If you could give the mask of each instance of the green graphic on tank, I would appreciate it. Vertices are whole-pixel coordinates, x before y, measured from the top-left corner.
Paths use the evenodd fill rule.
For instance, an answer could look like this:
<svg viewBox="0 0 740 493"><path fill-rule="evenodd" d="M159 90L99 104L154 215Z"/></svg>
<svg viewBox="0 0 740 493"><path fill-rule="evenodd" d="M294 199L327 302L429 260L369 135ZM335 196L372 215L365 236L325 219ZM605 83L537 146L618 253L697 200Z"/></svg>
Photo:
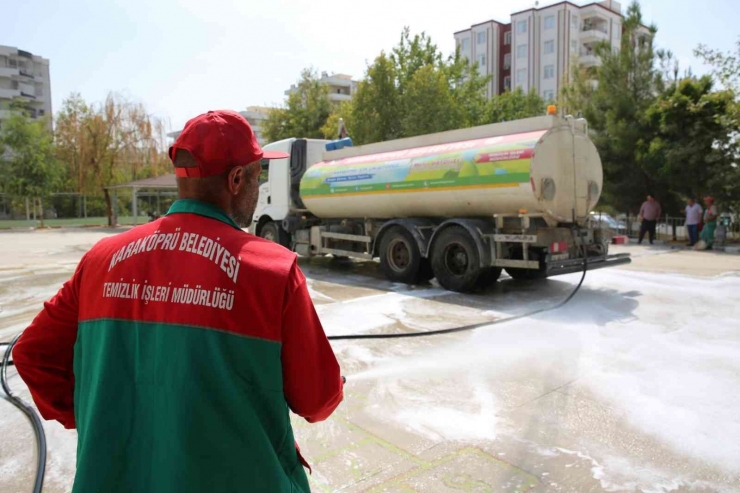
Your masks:
<svg viewBox="0 0 740 493"><path fill-rule="evenodd" d="M529 182L530 165L535 145L546 131L538 131L519 134L418 148L320 163L309 168L302 179L300 186L301 196L306 197L342 194L357 194L407 190L444 189L463 187L511 186Z"/></svg>

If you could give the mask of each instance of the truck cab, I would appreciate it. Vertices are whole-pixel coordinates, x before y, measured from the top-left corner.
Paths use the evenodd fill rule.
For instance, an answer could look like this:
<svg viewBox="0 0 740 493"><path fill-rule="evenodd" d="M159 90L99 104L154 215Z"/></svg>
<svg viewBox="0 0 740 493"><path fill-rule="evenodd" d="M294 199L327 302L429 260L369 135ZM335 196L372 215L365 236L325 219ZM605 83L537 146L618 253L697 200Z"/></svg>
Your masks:
<svg viewBox="0 0 740 493"><path fill-rule="evenodd" d="M289 247L290 239L282 226L283 221L288 219L292 213L299 212L304 209L299 192L300 179L308 168L321 161L328 141L319 139L304 139L290 138L265 145L264 150L276 150L288 153L292 156L288 159L263 161L260 178L259 197L250 231L254 234Z"/></svg>

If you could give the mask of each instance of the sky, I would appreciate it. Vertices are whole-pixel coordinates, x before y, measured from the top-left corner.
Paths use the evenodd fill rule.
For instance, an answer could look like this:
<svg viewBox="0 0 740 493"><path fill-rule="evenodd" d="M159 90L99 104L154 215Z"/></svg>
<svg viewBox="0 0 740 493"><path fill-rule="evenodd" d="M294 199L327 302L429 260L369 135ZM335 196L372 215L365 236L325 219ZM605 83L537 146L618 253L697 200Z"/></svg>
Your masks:
<svg viewBox="0 0 740 493"><path fill-rule="evenodd" d="M0 45L14 46L50 60L53 111L60 108L64 99L75 91L89 102L102 101L111 90L145 104L149 112L165 119L172 130L180 129L189 118L212 109L242 110L251 105L281 105L285 90L295 83L304 67L362 78L368 63L382 51L394 47L405 25L415 32L426 31L445 54L454 52L454 32L491 19L508 22L511 13L534 6L532 0L466 0L458 2L439 2L435 0L376 0L369 2L274 0L267 1L247 0L0 0ZM699 43L727 51L740 37L740 10L733 5L737 0L641 0L645 23L654 22L658 27L657 47L672 49L684 69L691 66L695 73L704 73L707 69L691 54ZM555 1L540 1L541 7Z"/></svg>

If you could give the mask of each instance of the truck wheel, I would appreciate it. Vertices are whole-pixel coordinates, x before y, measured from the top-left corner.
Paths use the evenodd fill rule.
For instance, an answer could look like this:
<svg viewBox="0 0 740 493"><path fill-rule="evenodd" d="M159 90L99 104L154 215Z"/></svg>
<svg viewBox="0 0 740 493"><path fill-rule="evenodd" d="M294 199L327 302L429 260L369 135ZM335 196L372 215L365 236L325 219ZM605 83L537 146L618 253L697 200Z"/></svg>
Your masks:
<svg viewBox="0 0 740 493"><path fill-rule="evenodd" d="M403 228L399 227L392 227L388 232L383 235L380 246L380 261L381 267L388 279L394 282L401 282L409 284L417 284L420 280L420 270L422 258L415 240L411 234Z"/></svg>
<svg viewBox="0 0 740 493"><path fill-rule="evenodd" d="M270 221L263 225L260 231L259 236L265 239L279 244L287 248L290 248L290 239L288 233L282 229L280 225L274 222Z"/></svg>
<svg viewBox="0 0 740 493"><path fill-rule="evenodd" d="M446 289L458 292L468 292L474 290L483 271L480 267L479 255L476 244L468 232L463 227L449 227L441 232L434 243L431 257L433 271L440 285Z"/></svg>

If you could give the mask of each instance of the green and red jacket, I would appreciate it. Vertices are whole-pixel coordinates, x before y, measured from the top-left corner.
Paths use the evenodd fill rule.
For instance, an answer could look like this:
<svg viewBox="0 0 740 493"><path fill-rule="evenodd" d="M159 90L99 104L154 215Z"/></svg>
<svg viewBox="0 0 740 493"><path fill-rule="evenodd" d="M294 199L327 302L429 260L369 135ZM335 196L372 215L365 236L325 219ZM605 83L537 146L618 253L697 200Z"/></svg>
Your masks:
<svg viewBox="0 0 740 493"><path fill-rule="evenodd" d="M98 242L81 260L74 275L48 303L23 334L13 352L15 364L43 417L78 430L77 467L73 493L306 492L310 491L289 418L289 409L313 423L327 418L343 399L339 366L318 319L295 255L282 247L244 232L222 210L203 202L182 200L175 202L166 217Z"/></svg>

